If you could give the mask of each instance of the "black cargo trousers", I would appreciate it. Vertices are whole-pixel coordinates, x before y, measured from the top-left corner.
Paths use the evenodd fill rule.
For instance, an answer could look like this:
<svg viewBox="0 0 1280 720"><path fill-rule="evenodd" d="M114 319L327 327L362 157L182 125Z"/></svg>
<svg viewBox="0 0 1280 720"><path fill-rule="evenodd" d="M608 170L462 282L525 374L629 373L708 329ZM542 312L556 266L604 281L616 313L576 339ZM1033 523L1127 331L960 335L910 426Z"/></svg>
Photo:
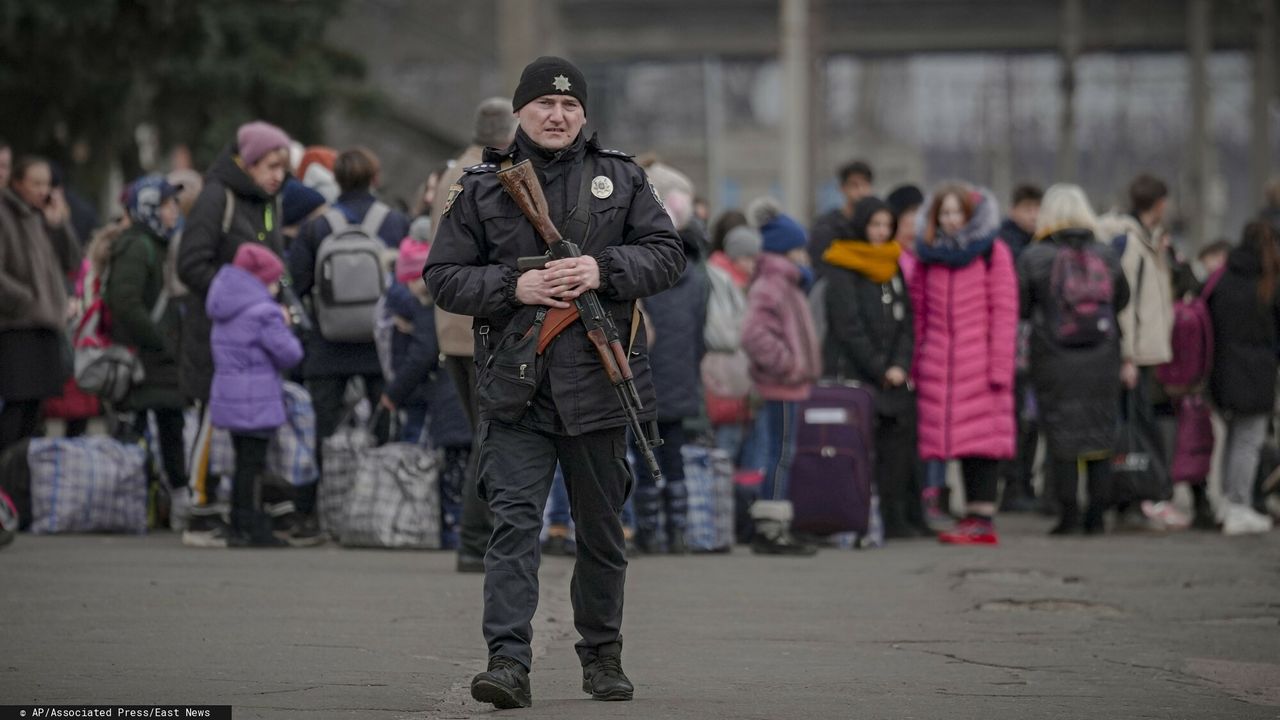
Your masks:
<svg viewBox="0 0 1280 720"><path fill-rule="evenodd" d="M483 631L490 657L503 654L531 667L532 620L539 600L540 530L557 460L562 467L576 530L577 556L571 583L571 597L575 626L582 639L575 646L583 665L602 655L620 655L623 596L627 564L621 512L632 486L632 476L626 456L626 428L618 427L572 436L546 432L527 422L508 423L493 420L480 423L479 485L494 515L494 528L485 557Z"/></svg>

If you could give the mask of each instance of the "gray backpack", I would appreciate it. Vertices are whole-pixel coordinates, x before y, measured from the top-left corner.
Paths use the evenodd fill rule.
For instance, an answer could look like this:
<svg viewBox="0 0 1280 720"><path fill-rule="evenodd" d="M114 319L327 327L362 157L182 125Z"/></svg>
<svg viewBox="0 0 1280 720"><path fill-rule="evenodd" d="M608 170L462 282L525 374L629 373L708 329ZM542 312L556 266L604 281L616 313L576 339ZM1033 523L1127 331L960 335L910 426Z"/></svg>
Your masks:
<svg viewBox="0 0 1280 720"><path fill-rule="evenodd" d="M378 230L390 212L389 206L375 201L359 225L350 225L340 209L329 209L324 216L331 226L331 233L319 243L315 264L315 283L312 295L318 330L322 337L330 342L369 343L374 342L375 312L378 301L387 290L388 281L382 260L387 245L378 237Z"/></svg>

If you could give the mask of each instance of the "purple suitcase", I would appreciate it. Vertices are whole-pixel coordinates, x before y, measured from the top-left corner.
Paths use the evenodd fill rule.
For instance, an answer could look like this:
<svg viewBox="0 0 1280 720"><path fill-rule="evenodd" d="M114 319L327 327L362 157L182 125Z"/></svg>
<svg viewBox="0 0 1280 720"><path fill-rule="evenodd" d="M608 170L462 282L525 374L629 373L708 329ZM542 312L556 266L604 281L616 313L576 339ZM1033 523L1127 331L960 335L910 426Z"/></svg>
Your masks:
<svg viewBox="0 0 1280 720"><path fill-rule="evenodd" d="M874 395L868 388L851 383L826 383L814 386L808 400L797 404L797 448L789 479L788 493L794 509L793 529L798 532L822 536L843 532L868 533L874 469Z"/></svg>

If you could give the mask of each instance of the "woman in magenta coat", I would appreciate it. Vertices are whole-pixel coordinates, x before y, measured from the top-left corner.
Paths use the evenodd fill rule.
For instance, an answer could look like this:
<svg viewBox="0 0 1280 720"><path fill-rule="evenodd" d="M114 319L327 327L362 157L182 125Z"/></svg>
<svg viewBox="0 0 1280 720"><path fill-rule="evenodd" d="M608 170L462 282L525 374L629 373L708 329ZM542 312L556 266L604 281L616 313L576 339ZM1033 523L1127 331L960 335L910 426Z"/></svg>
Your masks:
<svg viewBox="0 0 1280 720"><path fill-rule="evenodd" d="M996 238L1000 219L995 199L989 193L959 183L941 186L923 206L917 249L919 264L910 292L915 315L916 344L913 365L918 394L920 456L925 460L961 459L968 507L966 516L950 531L938 535L941 542L951 544L996 544L998 540L993 523L997 490L997 462L1015 455L1015 426L1013 389L1018 311L1018 286L1011 250Z"/></svg>

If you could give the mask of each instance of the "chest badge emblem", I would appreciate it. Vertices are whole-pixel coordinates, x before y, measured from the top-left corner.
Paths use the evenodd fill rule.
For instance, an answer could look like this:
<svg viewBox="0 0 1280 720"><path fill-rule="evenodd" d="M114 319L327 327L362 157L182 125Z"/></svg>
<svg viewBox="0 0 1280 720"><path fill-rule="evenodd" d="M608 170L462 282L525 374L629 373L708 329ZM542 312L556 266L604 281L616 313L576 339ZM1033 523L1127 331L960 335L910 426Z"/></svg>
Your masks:
<svg viewBox="0 0 1280 720"><path fill-rule="evenodd" d="M612 181L606 176L601 175L596 177L592 180L591 187L591 192L596 198L605 199L612 195L614 188Z"/></svg>

